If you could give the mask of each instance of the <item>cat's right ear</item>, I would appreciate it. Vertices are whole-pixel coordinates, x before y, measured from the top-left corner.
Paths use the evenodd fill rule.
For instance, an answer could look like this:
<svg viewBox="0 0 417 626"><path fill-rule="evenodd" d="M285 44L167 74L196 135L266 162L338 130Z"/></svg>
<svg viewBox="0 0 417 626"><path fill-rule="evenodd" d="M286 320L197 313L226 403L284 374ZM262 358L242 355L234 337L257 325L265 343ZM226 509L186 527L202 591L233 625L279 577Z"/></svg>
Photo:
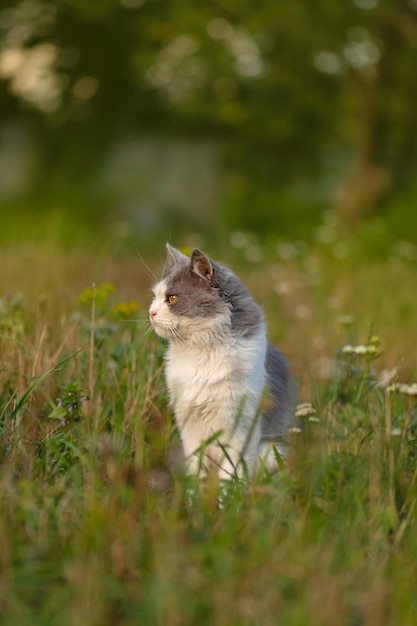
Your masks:
<svg viewBox="0 0 417 626"><path fill-rule="evenodd" d="M214 269L210 260L204 253L197 249L192 252L191 259L191 268L192 272L212 285L214 281L215 273Z"/></svg>
<svg viewBox="0 0 417 626"><path fill-rule="evenodd" d="M163 272L163 276L165 276L173 269L175 265L184 264L189 262L189 258L178 250L172 246L168 242L166 245L167 252L167 256Z"/></svg>

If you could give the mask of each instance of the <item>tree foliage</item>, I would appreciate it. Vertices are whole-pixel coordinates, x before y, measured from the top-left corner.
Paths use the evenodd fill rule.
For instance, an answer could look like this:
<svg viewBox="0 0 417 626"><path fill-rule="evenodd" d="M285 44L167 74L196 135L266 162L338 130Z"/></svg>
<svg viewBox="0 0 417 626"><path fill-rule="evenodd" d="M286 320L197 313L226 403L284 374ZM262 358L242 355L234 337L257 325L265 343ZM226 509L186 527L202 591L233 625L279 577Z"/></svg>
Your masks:
<svg viewBox="0 0 417 626"><path fill-rule="evenodd" d="M65 166L86 173L117 137L159 132L215 134L228 141L230 158L245 163L249 171L261 170L264 177L281 182L301 173L312 174L323 164L323 156L335 150L353 155L336 199L340 210L352 214L374 208L389 188L403 182L415 170L416 144L415 136L417 88L414 63L417 44L417 6L414 0L352 0L343 3L270 0L228 0L184 3L178 0L21 0L0 10L1 47L0 52L0 101L2 125L17 119L30 124L38 134L45 164L50 168Z"/></svg>

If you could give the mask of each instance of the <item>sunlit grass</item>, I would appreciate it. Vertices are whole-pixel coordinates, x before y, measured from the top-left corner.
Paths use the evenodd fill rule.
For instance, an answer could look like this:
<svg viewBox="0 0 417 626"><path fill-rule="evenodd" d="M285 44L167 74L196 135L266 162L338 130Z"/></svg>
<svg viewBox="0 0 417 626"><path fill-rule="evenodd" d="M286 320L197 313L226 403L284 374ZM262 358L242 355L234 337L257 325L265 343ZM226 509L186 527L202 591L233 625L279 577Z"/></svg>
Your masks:
<svg viewBox="0 0 417 626"><path fill-rule="evenodd" d="M34 245L3 249L0 283L0 404L1 440L0 587L1 623L11 626L50 625L216 624L357 625L415 624L417 456L417 427L415 315L417 300L415 260L395 252L370 263L347 244L342 256L327 245L264 246L248 239L237 249L224 250L222 260L237 270L266 311L271 339L287 353L301 382L299 414L304 431L294 430L288 466L275 477L264 475L248 487L235 480L219 499L220 484L211 476L201 490L183 476L177 436L167 401L163 379L163 345L148 331L147 310L153 278L134 252L119 254ZM145 260L153 271L159 272L161 252Z"/></svg>

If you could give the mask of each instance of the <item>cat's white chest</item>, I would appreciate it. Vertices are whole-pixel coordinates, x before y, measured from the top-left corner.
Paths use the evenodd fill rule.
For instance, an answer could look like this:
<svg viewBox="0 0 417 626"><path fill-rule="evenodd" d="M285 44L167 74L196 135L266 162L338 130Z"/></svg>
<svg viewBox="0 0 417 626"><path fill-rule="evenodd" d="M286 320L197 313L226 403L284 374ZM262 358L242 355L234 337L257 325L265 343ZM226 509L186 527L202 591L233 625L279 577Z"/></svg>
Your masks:
<svg viewBox="0 0 417 626"><path fill-rule="evenodd" d="M168 352L166 373L169 387L175 396L179 386L186 395L194 396L198 390L202 391L222 381L226 381L235 375L239 366L239 349L229 341L226 345L207 346L177 347L171 347Z"/></svg>
<svg viewBox="0 0 417 626"><path fill-rule="evenodd" d="M233 474L244 454L247 469L252 473L260 434L260 425L256 416L266 380L265 366L266 340L264 329L262 328L250 338L241 337L237 338L225 337L223 341L197 345L171 344L167 353L166 376L172 404L190 471L194 473L198 472L198 457L195 453L215 437L220 444L210 444L210 451L206 454L216 468L220 468L226 478ZM227 447L227 455L223 453Z"/></svg>
<svg viewBox="0 0 417 626"><path fill-rule="evenodd" d="M167 353L166 376L172 402L179 425L184 419L215 424L220 418L223 422L228 419L233 423L240 402L244 397L250 413L256 411L256 404L265 386L265 367L266 338L263 331L250 338L225 338L223 342L218 342L214 344L189 346L171 345Z"/></svg>

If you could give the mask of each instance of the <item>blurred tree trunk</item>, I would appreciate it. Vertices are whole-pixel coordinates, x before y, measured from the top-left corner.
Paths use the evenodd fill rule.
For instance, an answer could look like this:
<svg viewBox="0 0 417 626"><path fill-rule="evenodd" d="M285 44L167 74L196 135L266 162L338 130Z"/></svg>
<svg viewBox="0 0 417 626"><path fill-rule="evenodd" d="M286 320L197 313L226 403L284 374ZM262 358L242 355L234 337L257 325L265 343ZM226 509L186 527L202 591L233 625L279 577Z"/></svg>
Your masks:
<svg viewBox="0 0 417 626"><path fill-rule="evenodd" d="M416 121L415 104L411 89L413 69L410 65L410 52L417 51L417 28L416 13L411 11L403 0L399 0L394 7L381 13L373 35L378 43L381 54L380 61L369 75L364 75L346 87L351 90L358 121L358 133L352 167L336 191L334 202L335 207L344 220L353 222L360 218L376 213L385 195L393 188L400 184L404 170L409 171L409 163L405 163L410 152L410 141L415 146L415 136L411 141L410 130Z"/></svg>
<svg viewBox="0 0 417 626"><path fill-rule="evenodd" d="M359 218L368 216L375 212L382 198L389 188L392 181L390 170L384 160L383 156L386 151L388 122L379 105L378 86L373 82L367 89L365 86L363 97L364 110L362 118L361 130L352 167L347 176L341 183L335 194L334 201L335 206L344 221L355 221Z"/></svg>

